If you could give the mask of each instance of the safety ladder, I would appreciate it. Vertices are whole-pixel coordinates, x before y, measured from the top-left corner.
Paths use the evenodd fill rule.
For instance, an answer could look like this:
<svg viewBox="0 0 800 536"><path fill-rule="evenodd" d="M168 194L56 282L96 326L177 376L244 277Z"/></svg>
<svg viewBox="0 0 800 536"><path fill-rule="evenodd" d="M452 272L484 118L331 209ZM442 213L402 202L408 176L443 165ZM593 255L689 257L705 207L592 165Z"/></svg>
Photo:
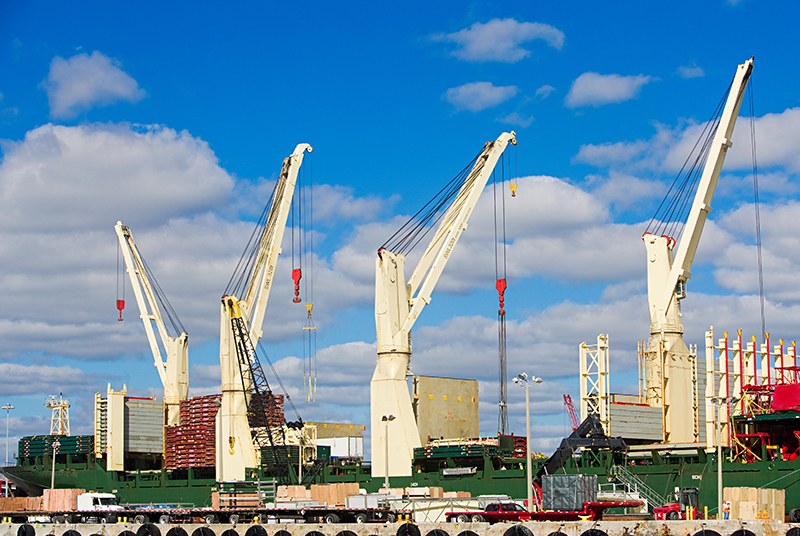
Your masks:
<svg viewBox="0 0 800 536"><path fill-rule="evenodd" d="M614 465L609 469L609 476L610 476L629 487L633 491L637 492L648 501L648 509L651 510L656 506L661 506L667 503L666 499L653 489L637 476L629 471L624 466Z"/></svg>

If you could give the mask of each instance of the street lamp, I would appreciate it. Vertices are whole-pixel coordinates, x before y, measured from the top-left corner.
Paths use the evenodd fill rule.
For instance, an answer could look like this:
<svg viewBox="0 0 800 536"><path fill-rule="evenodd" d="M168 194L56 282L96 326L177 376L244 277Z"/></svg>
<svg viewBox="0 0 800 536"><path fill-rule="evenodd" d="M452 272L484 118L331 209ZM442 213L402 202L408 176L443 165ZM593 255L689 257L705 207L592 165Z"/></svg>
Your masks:
<svg viewBox="0 0 800 536"><path fill-rule="evenodd" d="M526 448L526 465L527 487L527 507L529 512L533 512L533 496L532 479L531 456L530 410L529 393L529 386L542 383L542 378L533 376L529 378L527 374L523 372L513 379L514 383L525 387L526 399L526 423L527 427Z"/></svg>
<svg viewBox="0 0 800 536"><path fill-rule="evenodd" d="M5 467L8 467L9 459L9 424L10 410L15 409L15 407L9 403L7 403L1 407L7 411L7 425L6 444L5 463ZM6 486L6 491L5 496L9 498L10 494L8 476L4 474L4 478Z"/></svg>
<svg viewBox="0 0 800 536"><path fill-rule="evenodd" d="M718 474L718 506L717 519L722 519L723 509L723 487L722 464L721 435L721 427L720 406L726 404L734 404L740 400L736 397L713 397L709 400L716 406L716 414L717 450Z"/></svg>
<svg viewBox="0 0 800 536"><path fill-rule="evenodd" d="M393 421L396 417L390 414L391 415L384 415L381 420L385 423L385 473L384 486L388 494L389 484L389 437L388 439L389 422Z"/></svg>
<svg viewBox="0 0 800 536"><path fill-rule="evenodd" d="M60 447L60 443L58 439L54 439L56 440L52 443L53 454L52 459L51 483L50 489L54 489L54 482L55 464L55 460L57 452Z"/></svg>

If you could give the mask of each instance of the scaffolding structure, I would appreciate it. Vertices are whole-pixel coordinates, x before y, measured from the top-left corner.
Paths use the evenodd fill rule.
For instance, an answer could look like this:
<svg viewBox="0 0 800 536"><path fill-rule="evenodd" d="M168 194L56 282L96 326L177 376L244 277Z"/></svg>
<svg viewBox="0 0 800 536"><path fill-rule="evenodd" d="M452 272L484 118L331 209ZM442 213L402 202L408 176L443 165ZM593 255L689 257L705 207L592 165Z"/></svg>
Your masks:
<svg viewBox="0 0 800 536"><path fill-rule="evenodd" d="M609 343L608 334L602 334L597 337L596 344L590 345L583 341L580 346L580 384L581 406L581 420L585 420L589 414L596 414L600 416L600 420L605 430L609 430Z"/></svg>
<svg viewBox="0 0 800 536"><path fill-rule="evenodd" d="M50 435L65 436L70 436L69 413L70 401L64 399L60 393L57 399L55 395L45 400L45 407L52 410L51 424L50 431Z"/></svg>

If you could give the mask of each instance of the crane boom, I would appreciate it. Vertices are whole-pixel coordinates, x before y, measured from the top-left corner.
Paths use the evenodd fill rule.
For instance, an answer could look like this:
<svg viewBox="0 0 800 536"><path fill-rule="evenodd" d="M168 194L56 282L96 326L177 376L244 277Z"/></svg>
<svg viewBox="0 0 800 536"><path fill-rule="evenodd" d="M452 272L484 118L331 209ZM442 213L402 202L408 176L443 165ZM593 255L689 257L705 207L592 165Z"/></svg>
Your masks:
<svg viewBox="0 0 800 536"><path fill-rule="evenodd" d="M413 413L406 380L411 354L410 331L425 306L430 303L432 292L442 273L495 166L508 144L516 144L515 132L501 134L495 141L486 143L417 265L407 286L404 273L405 255L382 248L376 260L376 297L375 308L378 358L371 385L372 477L386 476L387 466L390 476L410 476L413 448L420 446L419 433ZM386 436L391 433L391 442Z"/></svg>
<svg viewBox="0 0 800 536"><path fill-rule="evenodd" d="M230 307L226 306L226 298L221 304L220 327L220 355L222 402L217 418L216 459L217 481L245 480L246 469L257 467L259 459L248 418L248 411L253 390L253 377L249 370L243 370L237 351L237 342L242 340L241 334L234 334L231 326L243 324L248 333L248 344L255 348L263 333L262 326L274 275L299 171L305 152L312 152L312 147L304 143L296 146L292 154L284 160L273 195L272 201L259 242L252 269L244 286L244 298L239 300L232 296L237 304L236 318L232 318Z"/></svg>
<svg viewBox="0 0 800 536"><path fill-rule="evenodd" d="M731 140L746 86L753 69L753 57L746 62L738 66L718 127L711 145L709 154L682 237L664 288L662 302L659 308L665 315L675 296L675 289L679 282L688 280L691 276L691 268L707 216L711 211L711 203L727 151L732 145Z"/></svg>
<svg viewBox="0 0 800 536"><path fill-rule="evenodd" d="M692 276L690 272L707 216L711 211L711 203L727 150L732 146L731 139L745 89L753 68L753 57L738 66L714 134L694 199L677 250L673 251L675 244L675 238L644 233L643 239L647 252L648 301L650 321L650 339L646 353L647 385L647 401L649 405L662 408L663 442L690 442L698 440L694 419L686 419L684 415L693 415L693 377L696 365L694 356L683 340L683 327L680 300L684 297L685 283Z"/></svg>
<svg viewBox="0 0 800 536"><path fill-rule="evenodd" d="M239 303L245 318L249 318L250 339L256 344L263 334L263 321L278 258L281 252L281 245L296 184L297 177L305 153L313 150L309 144L302 143L296 146L291 156L284 160L263 235L260 244L255 269L249 283L245 296Z"/></svg>
<svg viewBox="0 0 800 536"><path fill-rule="evenodd" d="M165 425L179 425L180 409L180 401L188 398L188 336L185 331L176 337L172 337L167 330L160 311L153 286L147 274L144 262L134 240L129 228L118 221L115 227L128 273L153 356L155 365L164 389L164 401L167 409ZM158 331L166 356L166 364L163 360L154 329L154 324Z"/></svg>

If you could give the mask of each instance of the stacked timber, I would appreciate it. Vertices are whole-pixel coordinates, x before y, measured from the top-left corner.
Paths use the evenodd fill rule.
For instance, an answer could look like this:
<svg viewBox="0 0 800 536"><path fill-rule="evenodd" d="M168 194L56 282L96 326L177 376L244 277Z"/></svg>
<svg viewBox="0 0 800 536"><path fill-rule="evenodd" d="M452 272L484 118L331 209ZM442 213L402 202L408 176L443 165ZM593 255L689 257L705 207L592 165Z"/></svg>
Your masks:
<svg viewBox="0 0 800 536"><path fill-rule="evenodd" d="M448 492L444 492L442 497L446 499L451 498L471 498L471 494L470 492L460 491L452 491Z"/></svg>
<svg viewBox="0 0 800 536"><path fill-rule="evenodd" d="M723 492L723 500L729 511L729 519L770 519L783 522L785 513L785 489L767 489L744 487L724 487Z"/></svg>
<svg viewBox="0 0 800 536"><path fill-rule="evenodd" d="M337 506L345 506L347 496L359 495L359 487L358 483L337 483L335 484L311 485L311 500L316 500L320 505Z"/></svg>
<svg viewBox="0 0 800 536"><path fill-rule="evenodd" d="M418 486L414 487L408 487L404 488L404 495L410 499L413 498L429 498L433 499L438 498L444 498L444 492L442 487L425 487Z"/></svg>
<svg viewBox="0 0 800 536"><path fill-rule="evenodd" d="M78 495L85 493L86 489L43 489L42 508L46 511L68 511L77 509L77 499Z"/></svg>
<svg viewBox="0 0 800 536"><path fill-rule="evenodd" d="M42 511L43 497L5 497L0 499L0 511L6 512L37 511Z"/></svg>
<svg viewBox="0 0 800 536"><path fill-rule="evenodd" d="M294 502L311 501L312 499L311 490L302 485L282 485L277 488L276 498L276 502Z"/></svg>
<svg viewBox="0 0 800 536"><path fill-rule="evenodd" d="M180 406L180 425L165 427L165 468L172 469L195 467L213 467L216 461L215 434L215 425L216 415L219 409L220 395L208 395L181 401Z"/></svg>

